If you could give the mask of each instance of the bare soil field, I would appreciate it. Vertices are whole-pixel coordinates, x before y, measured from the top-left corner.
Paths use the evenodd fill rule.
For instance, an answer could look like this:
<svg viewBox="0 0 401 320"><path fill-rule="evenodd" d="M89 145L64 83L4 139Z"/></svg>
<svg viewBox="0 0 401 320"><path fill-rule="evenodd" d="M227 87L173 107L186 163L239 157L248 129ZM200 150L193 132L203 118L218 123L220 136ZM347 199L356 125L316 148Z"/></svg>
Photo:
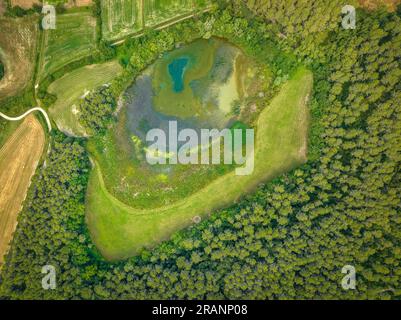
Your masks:
<svg viewBox="0 0 401 320"><path fill-rule="evenodd" d="M11 0L11 4L14 8L14 6L18 6L22 8L27 9L32 8L33 4L40 4L41 2L37 0Z"/></svg>
<svg viewBox="0 0 401 320"><path fill-rule="evenodd" d="M75 0L75 4L77 7L86 6L92 5L92 0Z"/></svg>
<svg viewBox="0 0 401 320"><path fill-rule="evenodd" d="M81 7L90 6L94 3L93 2L92 0L68 0L68 2L65 6L68 8L77 7Z"/></svg>
<svg viewBox="0 0 401 320"><path fill-rule="evenodd" d="M4 257L7 252L15 230L17 225L17 217L22 207L22 204L25 199L30 183L31 179L34 174L44 148L45 140L45 135L42 127L39 122L33 115L28 115L0 150L0 184L1 188L0 193L0 268L4 260Z"/></svg>
<svg viewBox="0 0 401 320"><path fill-rule="evenodd" d="M0 60L4 63L5 73L4 77L0 82L0 100L7 97L14 95L24 89L33 77L38 29L37 16L28 16L23 18L0 18L0 28L1 32L0 41Z"/></svg>

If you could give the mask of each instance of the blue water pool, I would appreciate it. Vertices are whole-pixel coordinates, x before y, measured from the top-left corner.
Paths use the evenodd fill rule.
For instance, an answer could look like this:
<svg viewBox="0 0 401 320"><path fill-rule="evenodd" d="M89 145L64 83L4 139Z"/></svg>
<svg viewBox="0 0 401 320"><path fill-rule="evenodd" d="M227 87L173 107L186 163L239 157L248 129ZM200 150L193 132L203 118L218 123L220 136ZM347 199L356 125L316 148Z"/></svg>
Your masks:
<svg viewBox="0 0 401 320"><path fill-rule="evenodd" d="M189 61L189 59L185 57L181 57L183 58L178 58L173 60L168 66L169 73L173 81L173 88L175 93L182 92L184 89L184 77L185 69Z"/></svg>

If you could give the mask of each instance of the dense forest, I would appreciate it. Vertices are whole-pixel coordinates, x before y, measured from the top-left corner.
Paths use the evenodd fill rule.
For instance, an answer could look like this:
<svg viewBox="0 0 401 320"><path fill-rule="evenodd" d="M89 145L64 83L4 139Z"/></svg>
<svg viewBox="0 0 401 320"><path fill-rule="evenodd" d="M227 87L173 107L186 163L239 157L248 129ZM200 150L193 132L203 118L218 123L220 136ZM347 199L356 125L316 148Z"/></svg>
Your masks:
<svg viewBox="0 0 401 320"><path fill-rule="evenodd" d="M253 43L254 50L263 50L262 44L268 41L314 71L315 82L311 105L310 151L308 163L290 173L259 187L257 191L231 207L212 214L211 218L189 229L176 233L171 240L128 260L112 264L104 261L92 243L85 225L85 193L90 165L84 141L67 137L57 132L53 134L51 149L45 164L36 175L21 214L12 247L0 276L0 297L6 299L68 299L178 299L290 299L349 299L354 298L401 299L401 293L401 76L401 11L390 13L383 10L371 11L357 10L357 28L351 31L341 28L341 0L295 1L259 0L241 1L219 1L219 10L139 39L128 41L114 52L127 70L109 89L116 96L130 79L164 51L171 49L176 42L190 41L197 35L216 35ZM44 291L41 286L41 267L47 264L55 265L57 272L57 289ZM356 289L347 291L341 288L342 271L344 265L355 265L357 276ZM292 66L275 59L277 75L291 70ZM110 112L107 105L105 115Z"/></svg>
<svg viewBox="0 0 401 320"><path fill-rule="evenodd" d="M116 101L111 91L107 86L104 86L88 94L80 105L79 108L80 111L79 116L79 120L85 129L92 134L99 133L105 130L107 126L111 121L113 117L113 113L116 107Z"/></svg>

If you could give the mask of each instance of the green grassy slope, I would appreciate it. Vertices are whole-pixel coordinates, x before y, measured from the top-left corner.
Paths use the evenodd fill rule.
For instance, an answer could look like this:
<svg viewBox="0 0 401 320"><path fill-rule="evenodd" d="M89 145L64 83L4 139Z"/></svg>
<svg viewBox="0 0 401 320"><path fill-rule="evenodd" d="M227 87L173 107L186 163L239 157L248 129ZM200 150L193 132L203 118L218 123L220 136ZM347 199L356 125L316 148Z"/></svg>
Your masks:
<svg viewBox="0 0 401 320"><path fill-rule="evenodd" d="M117 260L129 257L138 253L141 248L153 246L162 241L167 239L176 231L192 224L193 217L198 215L204 217L214 210L231 204L237 200L246 193L251 191L260 183L273 178L305 162L306 158L307 124L308 119L307 102L312 87L313 79L311 72L302 68L297 71L294 77L285 84L269 106L262 112L258 120L256 136L255 165L254 172L248 176L236 176L234 172L217 179L200 191L183 200L162 208L145 210L134 209L122 203L110 195L104 185L100 169L97 164L91 175L87 193L87 221L93 240L105 258L109 260Z"/></svg>
<svg viewBox="0 0 401 320"><path fill-rule="evenodd" d="M75 135L84 135L85 131L79 123L77 114L74 114L74 105L78 107L80 99L85 93L94 89L108 82L118 75L123 70L116 60L106 63L86 66L75 70L52 83L47 90L51 93L57 95L57 100L53 106L49 110L50 114L57 124L60 129Z"/></svg>

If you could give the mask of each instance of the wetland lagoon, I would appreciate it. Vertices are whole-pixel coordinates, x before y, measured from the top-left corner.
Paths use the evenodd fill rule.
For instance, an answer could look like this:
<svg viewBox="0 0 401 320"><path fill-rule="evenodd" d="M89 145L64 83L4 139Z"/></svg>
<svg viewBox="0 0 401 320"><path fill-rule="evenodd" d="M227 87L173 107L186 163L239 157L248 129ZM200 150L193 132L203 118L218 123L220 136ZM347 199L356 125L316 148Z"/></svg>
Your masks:
<svg viewBox="0 0 401 320"><path fill-rule="evenodd" d="M133 207L142 208L153 208L172 203L197 191L215 179L233 170L237 166L224 164L214 165L149 165L145 160L146 135L149 130L156 128L169 132L169 122L176 121L178 131L185 129L194 129L199 135L201 129L214 129L235 128L244 130L250 126L234 111L247 94L247 89L253 84L257 66L242 50L223 39L213 37L209 39L199 39L187 45L177 46L175 50L165 53L143 72L125 92L124 101L118 115L117 125L103 137L92 141L89 146L102 170L106 186L110 193L121 201Z"/></svg>

